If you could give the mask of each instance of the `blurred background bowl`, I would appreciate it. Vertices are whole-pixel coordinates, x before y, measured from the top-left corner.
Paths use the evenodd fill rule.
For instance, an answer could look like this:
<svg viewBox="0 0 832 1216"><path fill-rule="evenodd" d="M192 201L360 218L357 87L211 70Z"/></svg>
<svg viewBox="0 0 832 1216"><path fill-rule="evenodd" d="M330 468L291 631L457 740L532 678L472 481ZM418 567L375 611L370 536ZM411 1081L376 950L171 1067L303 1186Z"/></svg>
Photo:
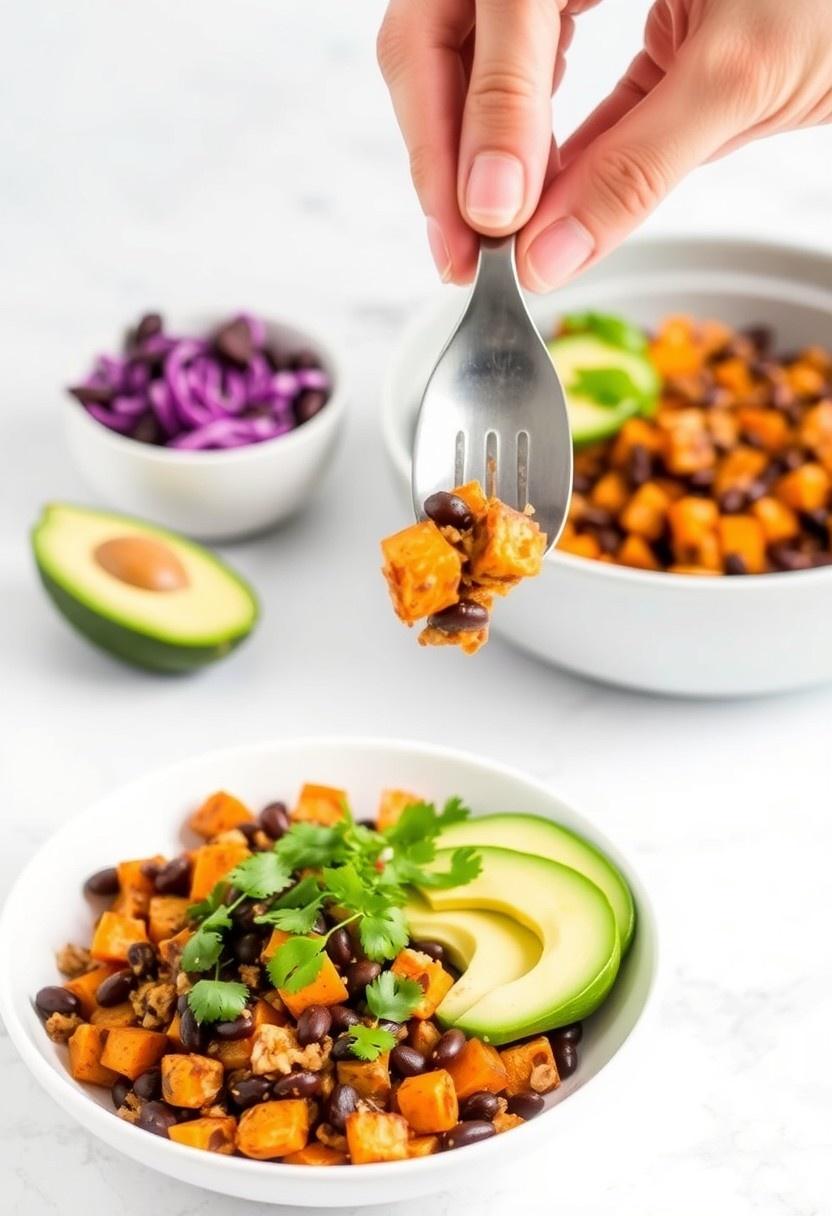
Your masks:
<svg viewBox="0 0 832 1216"><path fill-rule="evenodd" d="M590 678L640 690L677 695L727 697L778 692L832 680L832 568L740 578L708 578L634 570L553 551L547 557L541 577L495 606L493 629L534 655ZM776 349L787 350L815 343L832 346L832 257L822 252L770 243L723 238L669 238L631 241L571 285L547 297L529 297L530 309L544 337L549 337L562 313L592 309L617 313L650 329L669 313L715 318L738 328L761 324L774 330ZM410 461L415 416L427 376L466 299L464 289L447 289L412 320L394 350L383 392L383 428L386 448L405 511L411 516Z"/></svg>
<svg viewBox="0 0 832 1216"><path fill-rule="evenodd" d="M306 423L274 439L226 451L184 451L137 442L105 428L73 399L62 402L69 451L83 479L102 505L160 524L200 540L227 541L262 532L290 517L310 500L333 454L344 415L346 396L341 361L326 340L311 332L268 317L265 322L268 343L281 350L313 352L332 383L328 403ZM171 333L203 336L228 319L228 314L191 317L164 317ZM101 351L121 349L121 334L102 344ZM82 372L91 364L99 348L89 350Z"/></svg>

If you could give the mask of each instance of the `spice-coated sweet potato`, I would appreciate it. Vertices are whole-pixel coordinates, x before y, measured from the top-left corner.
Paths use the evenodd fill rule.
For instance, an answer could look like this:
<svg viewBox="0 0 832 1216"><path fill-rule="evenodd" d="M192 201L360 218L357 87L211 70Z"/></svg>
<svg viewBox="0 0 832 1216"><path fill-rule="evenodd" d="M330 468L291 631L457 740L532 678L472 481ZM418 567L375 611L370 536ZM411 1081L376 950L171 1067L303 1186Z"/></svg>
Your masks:
<svg viewBox="0 0 832 1216"><path fill-rule="evenodd" d="M80 1003L82 1015L89 1020L93 1011L97 1006L96 993L102 982L120 968L112 964L105 964L94 968L66 982L64 986L76 996Z"/></svg>
<svg viewBox="0 0 832 1216"><path fill-rule="evenodd" d="M462 568L462 556L443 536L438 527L430 520L413 525L383 540L381 545L384 560L383 571L396 614L404 622L411 623L442 610L457 602Z"/></svg>
<svg viewBox="0 0 832 1216"><path fill-rule="evenodd" d="M752 515L737 514L721 516L717 529L724 558L735 556L741 558L749 574L762 573L766 567L766 556L765 537L761 523Z"/></svg>
<svg viewBox="0 0 832 1216"><path fill-rule="evenodd" d="M233 1154L236 1144L236 1119L232 1116L207 1116L174 1125L168 1129L169 1138L175 1142L206 1151L228 1155Z"/></svg>
<svg viewBox="0 0 832 1216"><path fill-rule="evenodd" d="M338 1061L337 1066L338 1083L351 1085L362 1098L381 1103L385 1102L391 1090L391 1084L389 1068L389 1052L378 1056L376 1060L369 1062L354 1060Z"/></svg>
<svg viewBox="0 0 832 1216"><path fill-rule="evenodd" d="M132 1080L157 1064L168 1048L168 1040L166 1034L137 1027L124 1027L109 1030L101 1058L101 1062L107 1067Z"/></svg>
<svg viewBox="0 0 832 1216"><path fill-rule="evenodd" d="M412 1014L413 1018L422 1019L431 1017L444 997L453 985L454 980L444 969L440 963L421 952L407 947L399 953L390 968L396 974L419 982L423 989L423 998Z"/></svg>
<svg viewBox="0 0 832 1216"><path fill-rule="evenodd" d="M218 881L222 880L236 865L250 855L247 844L230 840L203 845L194 852L190 896L190 902L203 900Z"/></svg>
<svg viewBox="0 0 832 1216"><path fill-rule="evenodd" d="M750 510L752 514L761 524L767 543L789 540L799 535L800 523L797 514L789 507L772 496L767 495L760 498L752 504Z"/></svg>
<svg viewBox="0 0 832 1216"><path fill-rule="evenodd" d="M118 863L117 870L119 885L119 892L111 907L111 911L127 916L142 917L146 915L149 899L154 889L152 876L152 867L164 865L165 859L161 854L149 858L128 860Z"/></svg>
<svg viewBox="0 0 832 1216"><path fill-rule="evenodd" d="M102 915L96 927L90 948L91 957L99 961L124 963L127 959L127 953L131 944L148 940L145 924L142 919L126 916L106 910Z"/></svg>
<svg viewBox="0 0 832 1216"><path fill-rule="evenodd" d="M384 1161L403 1160L408 1157L408 1143L409 1131L407 1121L399 1114L366 1111L353 1112L346 1118L346 1132L350 1157L353 1164L361 1164Z"/></svg>
<svg viewBox="0 0 832 1216"><path fill-rule="evenodd" d="M162 1093L165 1100L174 1106L189 1109L199 1109L210 1104L215 1100L223 1085L224 1070L221 1062L199 1054L172 1054L164 1057L161 1063Z"/></svg>
<svg viewBox="0 0 832 1216"><path fill-rule="evenodd" d="M242 1154L254 1159L265 1160L281 1157L301 1151L307 1144L310 1122L310 1112L308 1102L302 1099L283 1099L285 1100L263 1102L244 1111L239 1121L237 1132L237 1147Z"/></svg>
<svg viewBox="0 0 832 1216"><path fill-rule="evenodd" d="M283 1157L283 1163L294 1165L332 1166L348 1164L349 1159L346 1153L318 1142L308 1143L304 1148Z"/></svg>
<svg viewBox="0 0 832 1216"><path fill-rule="evenodd" d="M548 1039L544 1036L540 1036L527 1042L506 1048L498 1052L506 1071L506 1092L511 1095L531 1090L537 1093L545 1093L559 1086L560 1080L553 1052Z"/></svg>
<svg viewBox="0 0 832 1216"><path fill-rule="evenodd" d="M207 839L236 828L241 824L254 822L254 815L240 800L224 791L217 791L209 796L193 814L188 821L189 828L197 834Z"/></svg>
<svg viewBox="0 0 832 1216"><path fill-rule="evenodd" d="M130 1000L111 1006L97 1006L90 1014L90 1022L95 1025L110 1028L134 1026L138 1020Z"/></svg>
<svg viewBox="0 0 832 1216"><path fill-rule="evenodd" d="M414 1158L432 1155L440 1151L440 1140L438 1136L434 1135L424 1135L422 1136L414 1136L409 1139L407 1147L409 1158Z"/></svg>
<svg viewBox="0 0 832 1216"><path fill-rule="evenodd" d="M171 895L155 895L150 898L148 908L148 936L153 943L171 938L185 926L187 910L191 901L187 898Z"/></svg>
<svg viewBox="0 0 832 1216"><path fill-rule="evenodd" d="M809 462L781 477L774 487L775 496L788 506L797 511L813 511L825 506L829 497L832 480L821 464Z"/></svg>
<svg viewBox="0 0 832 1216"><path fill-rule="evenodd" d="M506 1068L497 1051L494 1047L477 1039L469 1039L459 1054L446 1067L451 1076L459 1100L463 1101L480 1090L498 1094L505 1089L508 1080Z"/></svg>
<svg viewBox="0 0 832 1216"><path fill-rule="evenodd" d="M190 930L186 928L181 930L171 938L162 940L157 943L157 948L162 959L167 966L174 968L178 965L184 947L192 934Z"/></svg>
<svg viewBox="0 0 832 1216"><path fill-rule="evenodd" d="M348 998L348 989L328 955L324 955L323 965L315 978L311 983L293 994L278 988L278 995L289 1012L296 1018L308 1007L315 1004L328 1005L339 1004ZM290 935L280 930L274 929L262 953L263 960L268 961L280 945L287 940Z"/></svg>
<svg viewBox="0 0 832 1216"><path fill-rule="evenodd" d="M408 806L420 803L422 799L417 795L405 790L397 789L386 789L382 791L376 818L376 827L378 831L382 831L394 825Z"/></svg>
<svg viewBox="0 0 832 1216"><path fill-rule="evenodd" d="M660 564L649 544L643 538L633 535L624 538L616 554L616 561L621 565L636 569L656 571L660 568Z"/></svg>
<svg viewBox="0 0 832 1216"><path fill-rule="evenodd" d="M531 516L517 511L498 500L491 500L485 517L474 526L474 537L470 568L471 575L476 581L495 585L537 575L540 571L546 547L546 536Z"/></svg>
<svg viewBox="0 0 832 1216"><path fill-rule="evenodd" d="M488 505L488 500L480 482L475 480L457 487L453 490L454 494L465 502L474 516L475 521L481 518L486 512Z"/></svg>
<svg viewBox="0 0 832 1216"><path fill-rule="evenodd" d="M434 1022L422 1019L415 1019L409 1023L408 1043L418 1051L426 1058L430 1057L443 1033Z"/></svg>
<svg viewBox="0 0 832 1216"><path fill-rule="evenodd" d="M344 818L347 794L344 790L319 784L307 783L302 787L298 801L291 813L292 819L317 823L323 826L330 826Z"/></svg>
<svg viewBox="0 0 832 1216"><path fill-rule="evenodd" d="M459 1118L458 1099L452 1078L444 1068L406 1078L397 1090L397 1103L399 1111L407 1120L414 1132L421 1134L441 1133L455 1126Z"/></svg>
<svg viewBox="0 0 832 1216"><path fill-rule="evenodd" d="M620 522L626 531L639 535L648 540L655 540L661 535L670 503L670 498L666 491L653 482L647 482L636 490L622 513Z"/></svg>
<svg viewBox="0 0 832 1216"><path fill-rule="evenodd" d="M75 1080L86 1083L103 1086L112 1086L118 1077L118 1073L101 1062L109 1031L105 1028L82 1023L75 1030L68 1043L70 1073Z"/></svg>

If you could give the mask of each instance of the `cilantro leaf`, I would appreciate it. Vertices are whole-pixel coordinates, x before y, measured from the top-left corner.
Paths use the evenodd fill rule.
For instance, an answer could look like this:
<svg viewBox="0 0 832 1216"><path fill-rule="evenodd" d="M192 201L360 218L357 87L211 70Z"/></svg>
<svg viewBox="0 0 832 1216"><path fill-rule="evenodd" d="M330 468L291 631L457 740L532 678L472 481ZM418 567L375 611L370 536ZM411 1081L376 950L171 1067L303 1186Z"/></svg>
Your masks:
<svg viewBox="0 0 832 1216"><path fill-rule="evenodd" d="M201 972L211 969L220 958L223 947L223 939L221 931L231 926L231 918L225 905L219 905L206 918L186 943L182 953L180 965L185 972Z"/></svg>
<svg viewBox="0 0 832 1216"><path fill-rule="evenodd" d="M228 881L238 890L252 899L264 899L285 889L292 882L291 871L284 861L273 851L256 852L235 866L228 876Z"/></svg>
<svg viewBox="0 0 832 1216"><path fill-rule="evenodd" d="M613 315L589 311L589 312L569 314L563 318L564 328L571 333L592 333L611 345L639 354L644 353L648 345L646 336L642 330L621 318Z"/></svg>
<svg viewBox="0 0 832 1216"><path fill-rule="evenodd" d="M286 834L275 845L274 852L285 864L290 871L305 868L315 868L332 863L344 856L344 832L347 825L346 821L340 826L327 827L309 822L300 821L294 824Z"/></svg>
<svg viewBox="0 0 832 1216"><path fill-rule="evenodd" d="M369 1009L378 1019L402 1022L407 1020L423 999L423 991L421 985L416 981L398 976L389 970L381 973L376 979L366 986L365 997Z"/></svg>
<svg viewBox="0 0 832 1216"><path fill-rule="evenodd" d="M630 375L621 368L579 368L575 370L574 378L569 388L578 395L589 398L599 405L613 407L625 401L640 401L643 395Z"/></svg>
<svg viewBox="0 0 832 1216"><path fill-rule="evenodd" d="M351 861L336 868L330 867L323 870L322 877L329 896L338 904L356 912L361 912L368 903L372 904L372 894L359 876L355 866Z"/></svg>
<svg viewBox="0 0 832 1216"><path fill-rule="evenodd" d="M309 934L313 927L317 918L320 907L325 897L325 893L320 893L307 904L299 907L277 907L262 915L255 918L256 923L272 925L288 933L304 935Z"/></svg>
<svg viewBox="0 0 832 1216"><path fill-rule="evenodd" d="M290 993L296 993L314 981L323 965L326 939L322 936L318 937L299 936L291 938L280 946L268 963L268 973L275 986Z"/></svg>
<svg viewBox="0 0 832 1216"><path fill-rule="evenodd" d="M445 803L441 812L437 813L435 806L429 803L416 803L406 807L396 823L386 830L384 834L388 841L395 846L411 845L419 841L423 842L435 838L445 828L468 817L471 813L459 797L453 797Z"/></svg>
<svg viewBox="0 0 832 1216"><path fill-rule="evenodd" d="M214 886L205 899L190 905L187 909L187 916L189 920L203 920L222 905L228 889L228 882L220 879Z"/></svg>
<svg viewBox="0 0 832 1216"><path fill-rule="evenodd" d="M399 906L390 906L369 915L364 915L359 922L359 935L362 947L368 958L374 961L381 961L395 957L407 944L409 936L404 912Z"/></svg>
<svg viewBox="0 0 832 1216"><path fill-rule="evenodd" d="M309 875L302 879L282 894L271 905L272 909L279 908L301 908L317 897L321 892L320 883L316 877Z"/></svg>
<svg viewBox="0 0 832 1216"><path fill-rule="evenodd" d="M198 1023L235 1020L245 1008L249 993L246 985L236 982L203 979L197 982L187 995L188 1004Z"/></svg>
<svg viewBox="0 0 832 1216"><path fill-rule="evenodd" d="M450 863L447 871L425 870L413 867L408 881L418 886L437 888L450 888L468 884L480 873L482 866L481 856L473 846L454 849L450 856Z"/></svg>
<svg viewBox="0 0 832 1216"><path fill-rule="evenodd" d="M349 1029L346 1033L351 1041L351 1053L363 1061L372 1062L380 1055L391 1050L395 1045L397 1040L391 1032L381 1027L371 1027L358 1024Z"/></svg>

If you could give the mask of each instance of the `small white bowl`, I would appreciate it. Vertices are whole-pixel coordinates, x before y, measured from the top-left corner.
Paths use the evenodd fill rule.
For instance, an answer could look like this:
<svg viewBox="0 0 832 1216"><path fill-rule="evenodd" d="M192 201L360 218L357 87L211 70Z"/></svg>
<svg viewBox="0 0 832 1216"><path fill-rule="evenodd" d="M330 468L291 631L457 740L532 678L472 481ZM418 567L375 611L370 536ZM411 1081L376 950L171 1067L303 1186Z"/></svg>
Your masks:
<svg viewBox="0 0 832 1216"><path fill-rule="evenodd" d="M555 552L548 554L540 577L495 606L493 629L539 657L588 677L631 688L676 695L729 697L778 692L832 680L832 567L793 573L717 579L638 571ZM562 313L589 309L617 312L648 328L672 312L717 318L738 327L760 324L773 327L780 349L832 344L832 257L819 251L732 239L669 238L629 242L566 288L548 297L529 297L531 311L543 335L550 334ZM425 380L461 309L465 293L447 289L409 325L394 351L383 394L383 429L387 451L403 503L410 514L410 463L414 421Z"/></svg>
<svg viewBox="0 0 832 1216"><path fill-rule="evenodd" d="M627 1086L615 1085L622 1046L642 1019L656 977L656 925L647 896L629 864L601 834L542 785L500 765L445 748L389 740L321 738L242 746L187 760L111 794L69 822L38 851L15 883L0 919L0 1016L25 1063L48 1093L87 1130L126 1155L162 1173L225 1195L283 1205L334 1207L389 1203L461 1184L469 1177L545 1144L558 1159L558 1197L564 1209L584 1201L591 1184L584 1167L592 1146L614 1137ZM335 1168L293 1166L218 1155L191 1149L133 1127L115 1116L108 1090L80 1085L66 1071L66 1051L49 1040L31 1002L40 987L57 982L53 952L67 941L87 942L95 913L81 892L86 875L119 859L181 850L183 821L198 800L213 789L227 788L257 808L277 797L290 799L307 779L346 787L358 816L374 813L381 787L411 788L436 801L459 794L479 813L520 810L556 819L581 833L611 856L631 884L637 907L637 934L609 998L585 1025L578 1072L547 1099L548 1110L524 1126L463 1150L402 1162Z"/></svg>
<svg viewBox="0 0 832 1216"><path fill-rule="evenodd" d="M62 403L69 450L81 475L104 505L203 540L226 541L261 532L283 521L303 507L316 488L332 454L343 418L346 395L341 362L328 343L310 332L273 320L265 321L268 340L280 349L313 350L331 379L332 389L326 405L310 420L294 430L275 439L226 451L183 451L138 442L109 430L90 416L83 406L71 399ZM183 318L165 316L166 326L173 334L202 336L228 318L226 314ZM122 343L118 337L100 349L118 351ZM90 351L89 365L97 350Z"/></svg>

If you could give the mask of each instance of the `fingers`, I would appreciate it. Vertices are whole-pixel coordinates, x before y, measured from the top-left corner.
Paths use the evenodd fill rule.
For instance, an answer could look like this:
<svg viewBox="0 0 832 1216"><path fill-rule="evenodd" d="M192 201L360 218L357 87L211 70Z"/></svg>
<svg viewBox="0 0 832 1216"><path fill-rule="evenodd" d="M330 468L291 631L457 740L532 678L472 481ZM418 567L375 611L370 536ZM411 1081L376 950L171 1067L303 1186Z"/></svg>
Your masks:
<svg viewBox="0 0 832 1216"><path fill-rule="evenodd" d="M476 264L478 240L462 216L457 202L457 160L466 82L462 56L473 25L474 5L454 0L392 0L378 38L378 58L408 150L414 186L427 221L428 241L442 280L464 282L471 278Z"/></svg>
<svg viewBox="0 0 832 1216"><path fill-rule="evenodd" d="M598 136L609 129L645 97L663 77L664 73L646 52L641 52L614 89L587 117L563 145L561 150L562 164L567 164L580 152L590 145Z"/></svg>
<svg viewBox="0 0 832 1216"><path fill-rule="evenodd" d="M602 129L576 153L547 188L536 213L518 240L518 264L524 284L534 291L550 291L619 243L691 169L704 162L738 132L737 108L696 69L696 56L681 52L670 72L639 102L627 110L628 95L618 97L623 113L610 129Z"/></svg>
<svg viewBox="0 0 832 1216"><path fill-rule="evenodd" d="M500 235L517 230L533 213L541 193L551 142L551 91L555 73L560 23L558 5L552 0L476 0L476 35L470 80L464 106L459 152L458 192L459 210L471 227L484 234Z"/></svg>

